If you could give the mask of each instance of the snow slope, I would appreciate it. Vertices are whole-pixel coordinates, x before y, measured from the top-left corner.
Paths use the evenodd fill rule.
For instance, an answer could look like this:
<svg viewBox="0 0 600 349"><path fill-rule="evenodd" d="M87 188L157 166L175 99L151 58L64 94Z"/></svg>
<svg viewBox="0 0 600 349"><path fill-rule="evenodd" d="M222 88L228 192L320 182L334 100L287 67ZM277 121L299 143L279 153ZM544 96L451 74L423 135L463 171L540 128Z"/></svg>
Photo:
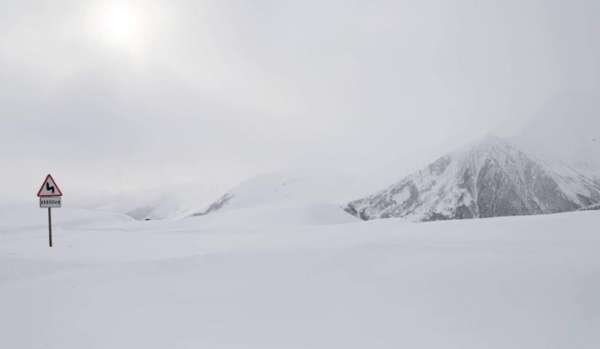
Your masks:
<svg viewBox="0 0 600 349"><path fill-rule="evenodd" d="M560 162L548 162L525 153L508 141L494 136L490 136L478 142L441 158L427 167L405 178L387 189L362 199L356 200L347 205L347 211L365 220L381 218L402 217L412 220L421 221L539 214L572 211L600 202L600 181Z"/></svg>
<svg viewBox="0 0 600 349"><path fill-rule="evenodd" d="M341 203L353 193L354 187L357 183L348 177L328 175L285 174L277 173L257 176L246 181L229 191L203 211L194 214L194 216L209 216L209 220L230 222L229 217L233 216L250 224L287 224L291 223L313 225L348 223L356 220L344 212Z"/></svg>
<svg viewBox="0 0 600 349"><path fill-rule="evenodd" d="M6 223L0 231L0 348L78 349L83 348L278 348L391 348L534 349L563 348L594 349L600 347L600 253L600 211L590 211L555 215L412 224L400 219L336 225L308 226L304 224L270 227L265 226L204 224L209 216L177 221L117 222L99 214L85 225L57 224L54 249L48 249L43 217L21 212L30 221Z"/></svg>

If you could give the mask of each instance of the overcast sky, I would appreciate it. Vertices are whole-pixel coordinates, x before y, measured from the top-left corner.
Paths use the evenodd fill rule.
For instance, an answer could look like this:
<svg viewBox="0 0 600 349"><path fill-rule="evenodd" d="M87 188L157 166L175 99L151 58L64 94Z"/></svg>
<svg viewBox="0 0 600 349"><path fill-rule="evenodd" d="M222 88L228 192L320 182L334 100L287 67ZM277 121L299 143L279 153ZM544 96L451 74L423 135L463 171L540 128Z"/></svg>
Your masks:
<svg viewBox="0 0 600 349"><path fill-rule="evenodd" d="M391 176L424 163L462 143L494 131L511 132L545 107L556 96L567 93L597 94L600 89L600 2L596 0L542 0L468 1L428 0L210 1L60 1L0 0L0 159L2 163L3 197L32 198L45 173L53 172L66 193L117 192L197 182L224 188L258 173L299 168L357 174L387 173Z"/></svg>

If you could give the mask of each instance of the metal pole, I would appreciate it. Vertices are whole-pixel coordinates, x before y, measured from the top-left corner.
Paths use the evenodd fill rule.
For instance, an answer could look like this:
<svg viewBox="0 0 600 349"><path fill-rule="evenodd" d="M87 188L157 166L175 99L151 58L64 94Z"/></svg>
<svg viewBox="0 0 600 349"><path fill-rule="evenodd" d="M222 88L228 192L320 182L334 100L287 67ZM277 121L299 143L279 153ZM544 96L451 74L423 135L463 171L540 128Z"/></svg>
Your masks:
<svg viewBox="0 0 600 349"><path fill-rule="evenodd" d="M52 247L52 225L51 212L51 208L48 208L48 215L49 233L49 247Z"/></svg>

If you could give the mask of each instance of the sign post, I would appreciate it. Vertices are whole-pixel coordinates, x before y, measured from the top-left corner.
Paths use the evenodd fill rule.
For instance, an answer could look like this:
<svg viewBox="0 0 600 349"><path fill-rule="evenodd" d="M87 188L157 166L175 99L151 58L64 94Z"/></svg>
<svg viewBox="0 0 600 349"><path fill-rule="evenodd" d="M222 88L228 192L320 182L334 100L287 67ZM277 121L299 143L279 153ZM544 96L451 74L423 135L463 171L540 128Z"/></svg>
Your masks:
<svg viewBox="0 0 600 349"><path fill-rule="evenodd" d="M40 200L40 208L48 208L48 216L49 238L49 247L53 247L52 238L52 225L51 208L60 208L62 204L61 201L63 195L61 191L56 183L50 174L49 174L44 181L37 195Z"/></svg>
<svg viewBox="0 0 600 349"><path fill-rule="evenodd" d="M49 235L49 247L52 247L52 226L51 213L51 209L52 208L48 207L48 217Z"/></svg>

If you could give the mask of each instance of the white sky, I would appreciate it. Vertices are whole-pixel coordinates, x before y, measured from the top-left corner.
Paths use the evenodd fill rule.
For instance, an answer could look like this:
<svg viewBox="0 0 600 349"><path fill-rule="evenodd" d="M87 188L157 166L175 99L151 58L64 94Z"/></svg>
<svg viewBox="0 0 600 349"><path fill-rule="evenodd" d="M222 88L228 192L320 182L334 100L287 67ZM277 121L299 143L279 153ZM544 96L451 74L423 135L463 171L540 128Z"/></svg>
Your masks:
<svg viewBox="0 0 600 349"><path fill-rule="evenodd" d="M597 94L600 89L600 2L596 0L510 0L502 1L432 0L216 1L53 1L0 0L0 159L2 163L2 197L31 199L46 173L52 172L66 194L79 195L198 183L223 189L257 173L294 168L342 172L390 180L465 142L494 131L513 132L561 94Z"/></svg>

